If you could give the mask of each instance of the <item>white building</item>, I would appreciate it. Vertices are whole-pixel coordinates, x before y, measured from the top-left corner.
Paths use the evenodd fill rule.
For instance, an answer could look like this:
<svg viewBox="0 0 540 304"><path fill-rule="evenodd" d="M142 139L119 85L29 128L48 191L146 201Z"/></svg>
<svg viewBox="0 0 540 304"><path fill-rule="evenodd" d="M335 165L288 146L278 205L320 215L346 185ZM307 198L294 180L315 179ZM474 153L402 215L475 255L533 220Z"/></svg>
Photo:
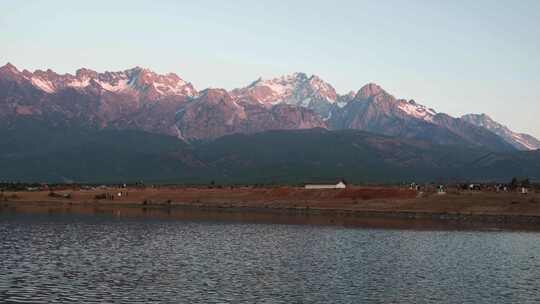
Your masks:
<svg viewBox="0 0 540 304"><path fill-rule="evenodd" d="M305 189L345 189L346 187L346 186L345 182L341 181L336 184L307 184L305 185Z"/></svg>

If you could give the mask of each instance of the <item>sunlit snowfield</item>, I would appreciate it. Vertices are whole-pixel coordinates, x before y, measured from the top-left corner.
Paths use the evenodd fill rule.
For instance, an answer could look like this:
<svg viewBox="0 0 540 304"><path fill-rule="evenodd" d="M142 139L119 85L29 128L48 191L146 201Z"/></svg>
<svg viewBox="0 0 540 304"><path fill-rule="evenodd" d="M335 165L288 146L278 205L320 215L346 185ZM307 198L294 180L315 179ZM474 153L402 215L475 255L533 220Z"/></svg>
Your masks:
<svg viewBox="0 0 540 304"><path fill-rule="evenodd" d="M540 302L540 234L530 232L426 231L365 229L330 226L247 223L226 221L177 220L138 218L116 218L105 215L41 214L0 214L0 303L108 302L143 303L157 302L190 303L534 303Z"/></svg>

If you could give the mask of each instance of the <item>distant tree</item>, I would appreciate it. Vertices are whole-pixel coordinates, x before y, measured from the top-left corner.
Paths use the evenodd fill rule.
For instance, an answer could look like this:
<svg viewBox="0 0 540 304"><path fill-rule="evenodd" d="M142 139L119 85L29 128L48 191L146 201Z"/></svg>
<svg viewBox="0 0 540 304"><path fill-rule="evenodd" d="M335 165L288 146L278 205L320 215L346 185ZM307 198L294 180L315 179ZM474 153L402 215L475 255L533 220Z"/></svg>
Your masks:
<svg viewBox="0 0 540 304"><path fill-rule="evenodd" d="M531 186L531 184L529 178L527 178L521 181L521 185L522 187L526 187L527 188Z"/></svg>
<svg viewBox="0 0 540 304"><path fill-rule="evenodd" d="M514 177L511 181L509 185L510 189L516 189L519 185L519 183L516 177Z"/></svg>

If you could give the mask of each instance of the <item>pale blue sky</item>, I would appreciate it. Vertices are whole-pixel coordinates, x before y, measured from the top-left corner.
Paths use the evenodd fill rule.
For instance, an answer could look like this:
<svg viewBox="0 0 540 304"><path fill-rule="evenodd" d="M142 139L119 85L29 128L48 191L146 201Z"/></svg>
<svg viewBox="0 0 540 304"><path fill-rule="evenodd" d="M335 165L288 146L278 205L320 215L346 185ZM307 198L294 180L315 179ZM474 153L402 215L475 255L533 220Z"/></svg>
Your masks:
<svg viewBox="0 0 540 304"><path fill-rule="evenodd" d="M266 78L299 71L318 75L335 86L340 93L358 89L367 82L376 82L397 97L412 98L439 111L457 115L473 112L485 112L513 129L540 137L540 1L464 1L351 1L211 1L207 0L187 1L61 1L3 0L0 12L0 64L10 62L21 68L33 70L50 68L58 72L74 72L79 66L99 70L121 70L136 66L144 66L159 72L174 72L200 89L210 86L230 89L246 85L260 76Z"/></svg>

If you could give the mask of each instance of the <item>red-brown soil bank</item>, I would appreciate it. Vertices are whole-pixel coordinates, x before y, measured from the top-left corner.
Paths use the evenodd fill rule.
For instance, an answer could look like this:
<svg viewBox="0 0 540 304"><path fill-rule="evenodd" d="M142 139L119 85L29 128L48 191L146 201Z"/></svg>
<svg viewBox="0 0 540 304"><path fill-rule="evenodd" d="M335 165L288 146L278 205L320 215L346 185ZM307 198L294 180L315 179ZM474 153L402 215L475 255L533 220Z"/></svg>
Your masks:
<svg viewBox="0 0 540 304"><path fill-rule="evenodd" d="M412 190L394 187L352 187L342 190L309 190L291 187L255 188L247 187L225 188L201 188L161 187L160 188L130 189L111 188L87 190L64 190L55 192L55 196L50 196L49 191L4 193L3 206L70 206L167 208L185 208L205 210L227 210L252 214L264 212L281 213L299 212L305 214L313 214L336 217L389 218L404 220L425 220L514 224L525 224L540 228L540 194L534 192L527 195L514 193L476 192L465 191L442 195L431 193L418 193ZM106 199L95 199L102 194L108 194ZM63 198L63 194L69 194L70 198ZM123 193L122 197L117 196L119 192Z"/></svg>

